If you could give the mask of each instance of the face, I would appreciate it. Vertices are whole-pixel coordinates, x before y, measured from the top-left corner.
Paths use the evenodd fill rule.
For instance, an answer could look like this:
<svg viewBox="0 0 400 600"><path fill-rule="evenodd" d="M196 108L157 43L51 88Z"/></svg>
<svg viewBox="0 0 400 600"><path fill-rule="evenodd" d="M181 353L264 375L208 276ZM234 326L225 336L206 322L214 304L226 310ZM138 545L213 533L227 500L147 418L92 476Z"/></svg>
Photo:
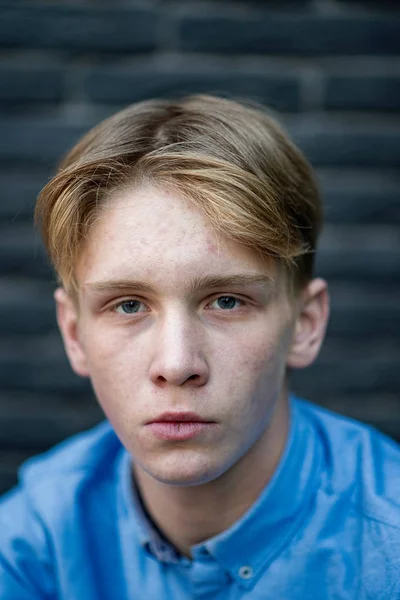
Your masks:
<svg viewBox="0 0 400 600"><path fill-rule="evenodd" d="M292 306L274 271L249 250L214 233L199 211L174 193L148 187L114 196L92 229L77 269L78 309L59 291L59 319L70 359L77 374L90 377L99 402L117 434L139 467L158 480L175 485L196 485L216 479L238 462L265 435L275 406L284 400L284 376L296 329Z"/></svg>

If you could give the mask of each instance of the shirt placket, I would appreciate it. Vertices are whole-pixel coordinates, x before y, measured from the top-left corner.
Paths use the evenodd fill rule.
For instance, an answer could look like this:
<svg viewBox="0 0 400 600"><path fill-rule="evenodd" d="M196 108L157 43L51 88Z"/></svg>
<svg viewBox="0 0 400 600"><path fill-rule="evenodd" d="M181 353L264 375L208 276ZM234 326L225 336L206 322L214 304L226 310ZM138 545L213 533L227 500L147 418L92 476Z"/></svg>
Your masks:
<svg viewBox="0 0 400 600"><path fill-rule="evenodd" d="M232 583L231 577L209 553L205 547L195 549L193 556L193 560L191 570L191 579L193 599L200 600L217 600L220 598L228 599L228 591Z"/></svg>

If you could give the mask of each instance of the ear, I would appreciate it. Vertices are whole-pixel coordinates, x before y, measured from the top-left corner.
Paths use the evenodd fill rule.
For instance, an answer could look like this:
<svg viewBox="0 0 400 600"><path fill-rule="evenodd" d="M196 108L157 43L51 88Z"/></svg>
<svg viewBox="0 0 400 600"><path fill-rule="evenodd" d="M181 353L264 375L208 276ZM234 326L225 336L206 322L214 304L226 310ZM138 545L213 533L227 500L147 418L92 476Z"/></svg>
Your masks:
<svg viewBox="0 0 400 600"><path fill-rule="evenodd" d="M54 296L56 303L56 311L58 324L63 338L64 346L72 368L76 374L82 377L87 377L89 374L84 348L79 338L78 315L78 311L77 307L71 298L63 288L59 288L55 291Z"/></svg>
<svg viewBox="0 0 400 600"><path fill-rule="evenodd" d="M317 278L311 281L302 291L297 304L297 314L292 343L287 362L288 367L297 368L303 368L309 366L314 361L318 354L324 338L329 316L329 297L327 284L323 279Z"/></svg>

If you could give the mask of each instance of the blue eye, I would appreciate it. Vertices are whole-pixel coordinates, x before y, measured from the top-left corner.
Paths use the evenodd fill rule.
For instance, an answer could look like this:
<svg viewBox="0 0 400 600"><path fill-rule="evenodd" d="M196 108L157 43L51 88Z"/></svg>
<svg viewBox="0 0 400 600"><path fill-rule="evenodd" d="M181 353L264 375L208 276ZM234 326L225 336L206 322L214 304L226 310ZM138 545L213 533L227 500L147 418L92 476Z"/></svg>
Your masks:
<svg viewBox="0 0 400 600"><path fill-rule="evenodd" d="M238 304L241 305L242 301L232 296L222 296L218 298L211 304L213 304L217 303L218 308L226 310L231 310L237 307Z"/></svg>
<svg viewBox="0 0 400 600"><path fill-rule="evenodd" d="M127 300L120 303L115 307L114 311L121 314L130 315L146 312L147 308L145 304L139 300L131 299L132 300ZM239 307L243 305L243 301L233 296L221 296L214 300L211 304L212 307L224 310L232 310Z"/></svg>
<svg viewBox="0 0 400 600"><path fill-rule="evenodd" d="M143 303L137 300L128 300L123 302L122 302L117 306L115 310L120 313L127 314L134 314L145 311L145 308Z"/></svg>

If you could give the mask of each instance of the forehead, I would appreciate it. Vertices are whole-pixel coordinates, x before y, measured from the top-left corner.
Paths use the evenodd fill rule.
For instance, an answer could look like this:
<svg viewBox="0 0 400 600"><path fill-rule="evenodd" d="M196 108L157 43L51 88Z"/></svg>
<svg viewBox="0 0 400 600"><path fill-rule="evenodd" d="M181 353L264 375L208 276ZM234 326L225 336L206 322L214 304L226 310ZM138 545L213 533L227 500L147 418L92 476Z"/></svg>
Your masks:
<svg viewBox="0 0 400 600"><path fill-rule="evenodd" d="M90 231L78 265L77 274L81 284L101 278L105 279L118 277L127 279L131 276L163 281L168 276L174 285L196 274L217 274L241 271L267 274L271 269L252 251L216 232L198 208L174 191L161 189L148 185L137 189L124 190L111 196Z"/></svg>

